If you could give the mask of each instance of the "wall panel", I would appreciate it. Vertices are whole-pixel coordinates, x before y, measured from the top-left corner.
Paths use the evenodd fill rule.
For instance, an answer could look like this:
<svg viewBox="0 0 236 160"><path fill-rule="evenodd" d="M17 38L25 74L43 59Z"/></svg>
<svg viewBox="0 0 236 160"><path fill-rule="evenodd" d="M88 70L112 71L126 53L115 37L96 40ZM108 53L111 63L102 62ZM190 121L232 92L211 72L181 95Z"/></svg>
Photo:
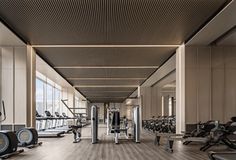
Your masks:
<svg viewBox="0 0 236 160"><path fill-rule="evenodd" d="M236 47L224 46L225 47L212 46L208 47L198 46L186 47L186 123L195 123L198 121L206 121L212 119L219 120L222 122L227 122L231 117L236 115L236 75Z"/></svg>
<svg viewBox="0 0 236 160"><path fill-rule="evenodd" d="M185 56L186 63L185 64L186 69L185 72L185 96L186 94L185 103L185 114L186 118L185 120L187 124L190 123L194 123L196 122L198 118L197 117L198 114L196 113L198 112L197 107L197 77L198 79L197 72L197 51L196 49L191 47L187 47L185 50L186 53Z"/></svg>
<svg viewBox="0 0 236 160"><path fill-rule="evenodd" d="M3 47L2 50L2 91L2 100L4 100L5 104L7 117L3 124L13 124L14 120L14 113L13 115L14 107L14 95L13 97L14 89L13 83L14 75L13 77L14 72L13 67L14 69L14 60L13 62L14 56L14 51L13 47Z"/></svg>
<svg viewBox="0 0 236 160"><path fill-rule="evenodd" d="M26 51L27 53L26 47L22 47L20 48L16 48L14 49L15 55L15 79L14 83L15 93L15 114L15 123L20 124L26 124L26 109L27 103L26 105L27 99L27 88L26 77L27 79L26 70Z"/></svg>
<svg viewBox="0 0 236 160"><path fill-rule="evenodd" d="M197 110L198 116L197 122L198 121L206 121L210 119L211 119L211 76L211 48L207 47L203 47L205 48L200 48L197 50L198 62L197 66L198 70L197 78L198 84L197 82L198 87L197 94L197 106L198 112Z"/></svg>

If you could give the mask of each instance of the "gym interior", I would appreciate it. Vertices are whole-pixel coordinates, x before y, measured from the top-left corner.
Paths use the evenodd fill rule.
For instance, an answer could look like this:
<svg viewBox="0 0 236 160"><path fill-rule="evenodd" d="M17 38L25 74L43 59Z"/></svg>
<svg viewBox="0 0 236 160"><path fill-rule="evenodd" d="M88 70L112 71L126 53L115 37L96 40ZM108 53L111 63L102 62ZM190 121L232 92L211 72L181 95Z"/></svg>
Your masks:
<svg viewBox="0 0 236 160"><path fill-rule="evenodd" d="M230 0L85 0L0 0L0 117L0 159L25 160L76 160L154 160L236 160L236 29L236 0Z"/></svg>

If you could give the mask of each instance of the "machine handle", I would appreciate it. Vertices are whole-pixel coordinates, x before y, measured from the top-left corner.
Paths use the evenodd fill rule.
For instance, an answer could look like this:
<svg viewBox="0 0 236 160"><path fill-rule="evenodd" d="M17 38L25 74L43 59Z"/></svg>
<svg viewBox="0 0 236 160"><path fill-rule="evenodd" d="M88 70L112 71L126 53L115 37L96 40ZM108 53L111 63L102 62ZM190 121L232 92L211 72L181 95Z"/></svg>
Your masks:
<svg viewBox="0 0 236 160"><path fill-rule="evenodd" d="M2 101L3 115L3 119L0 120L0 122L2 122L6 120L6 114L4 101ZM2 116L2 112L0 112L1 113L0 116Z"/></svg>

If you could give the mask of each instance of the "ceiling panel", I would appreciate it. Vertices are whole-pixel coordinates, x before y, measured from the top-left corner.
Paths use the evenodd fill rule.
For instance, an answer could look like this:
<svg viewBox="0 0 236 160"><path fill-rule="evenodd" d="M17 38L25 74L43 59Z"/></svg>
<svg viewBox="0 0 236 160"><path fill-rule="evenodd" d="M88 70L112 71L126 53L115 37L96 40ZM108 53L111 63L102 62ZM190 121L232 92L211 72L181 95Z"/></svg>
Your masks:
<svg viewBox="0 0 236 160"><path fill-rule="evenodd" d="M108 102L113 103L111 102L116 103L122 103L125 99L126 98L121 98L117 97L119 98L89 98L89 100L93 103L101 103Z"/></svg>
<svg viewBox="0 0 236 160"><path fill-rule="evenodd" d="M227 1L225 0L138 0L54 0L0 0L0 16L9 26L28 42L32 44L181 44L192 34L216 11Z"/></svg>
<svg viewBox="0 0 236 160"><path fill-rule="evenodd" d="M180 45L185 41L194 33L219 9L224 5L227 0L124 0L22 0L0 0L0 19L29 44L38 45ZM154 72L158 66L162 65L175 51L177 47L152 47L126 48L128 47L98 48L52 47L44 47L44 48L38 46L36 50L39 55L74 85L87 86L92 85L89 87L82 87L76 88L79 90L93 102L122 102L124 98L134 91L137 87L126 87L139 85ZM141 80L77 80L68 79L69 78L104 78L146 78ZM91 67L117 66L134 67L132 68L78 68L79 67ZM95 85L110 86L115 85L121 87L90 87ZM156 66L152 68L144 68L148 66ZM77 67L77 68L64 68L67 67ZM121 86L128 85L125 87Z"/></svg>
<svg viewBox="0 0 236 160"><path fill-rule="evenodd" d="M129 96L130 93L128 92L82 92L85 93L87 97L91 98L92 97L125 97Z"/></svg>
<svg viewBox="0 0 236 160"><path fill-rule="evenodd" d="M57 47L59 48L52 47L54 48L36 48L37 53L51 64L54 66L94 66L98 65L103 66L101 65L112 66L120 66L124 65L128 66L147 65L149 66L162 64L169 56L175 52L176 48L169 48L171 47L165 48L65 48Z"/></svg>
<svg viewBox="0 0 236 160"><path fill-rule="evenodd" d="M145 80L70 80L70 82L74 85L139 85Z"/></svg>
<svg viewBox="0 0 236 160"><path fill-rule="evenodd" d="M96 69L86 68L77 69L59 68L61 69L57 69L61 74L68 78L78 78L76 77L83 78L99 78L103 77L108 78L112 77L113 78L143 78L147 77L156 70L155 69L155 68L148 69L144 68L112 68L107 69L101 68L94 68Z"/></svg>
<svg viewBox="0 0 236 160"><path fill-rule="evenodd" d="M88 88L82 87L84 88L76 87L76 89L79 89L82 93L89 92L94 92L92 93L101 92L131 92L135 90L137 88L135 87L118 87L120 88L116 87L96 87L98 88L92 87L94 88L90 87L86 87Z"/></svg>
<svg viewBox="0 0 236 160"><path fill-rule="evenodd" d="M86 86L107 85L116 85L120 86L125 85L134 85L138 86L158 68L155 68L159 66L166 60L175 52L176 48L172 47L162 48L153 47L147 48L120 48L122 47L116 48L75 48L51 47L41 48L36 48L37 53L44 59L48 62L74 85ZM100 94L106 91L108 88L96 88L91 92L83 92L83 88L78 88L90 101L92 100L88 97L90 94L94 94L94 90L101 90ZM129 96L135 89L134 87L126 92L125 97ZM107 92L115 94L117 90L119 94L120 88L112 88L112 92ZM103 80L98 80L105 77L106 78L117 78L120 80ZM90 67L100 67L108 67L106 68L88 68ZM84 80L76 80L72 78L81 78ZM127 67L125 68L110 68L109 67L114 67ZM127 78L135 79L136 80L128 80ZM140 68L134 68L136 67L142 67ZM136 78L142 78L138 80ZM101 98L98 100L101 101Z"/></svg>
<svg viewBox="0 0 236 160"><path fill-rule="evenodd" d="M87 99L92 102L122 102L126 99L124 98L116 98L119 97L127 97L137 88L135 87L81 87L76 87L76 89L80 90L81 93L85 95L86 95ZM100 97L96 99L95 97ZM106 97L108 98L103 98Z"/></svg>

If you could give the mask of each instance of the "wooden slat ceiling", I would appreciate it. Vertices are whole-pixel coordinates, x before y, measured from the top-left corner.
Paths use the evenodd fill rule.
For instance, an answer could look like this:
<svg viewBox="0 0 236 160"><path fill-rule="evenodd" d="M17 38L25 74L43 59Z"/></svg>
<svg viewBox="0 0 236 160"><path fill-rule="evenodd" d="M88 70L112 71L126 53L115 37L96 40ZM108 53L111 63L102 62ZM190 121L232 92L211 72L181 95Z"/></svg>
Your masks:
<svg viewBox="0 0 236 160"><path fill-rule="evenodd" d="M0 17L3 22L28 44L37 45L36 49L37 53L53 67L92 102L121 102L130 94L135 90L135 86L139 85L146 79L175 52L176 46L171 47L125 47L125 45L180 45L192 35L206 22L223 6L229 1L225 0L121 0L0 0ZM115 47L82 47L63 47L58 45L112 45ZM124 45L124 47L116 47L116 45ZM39 45L47 45L47 47L43 47Z"/></svg>

